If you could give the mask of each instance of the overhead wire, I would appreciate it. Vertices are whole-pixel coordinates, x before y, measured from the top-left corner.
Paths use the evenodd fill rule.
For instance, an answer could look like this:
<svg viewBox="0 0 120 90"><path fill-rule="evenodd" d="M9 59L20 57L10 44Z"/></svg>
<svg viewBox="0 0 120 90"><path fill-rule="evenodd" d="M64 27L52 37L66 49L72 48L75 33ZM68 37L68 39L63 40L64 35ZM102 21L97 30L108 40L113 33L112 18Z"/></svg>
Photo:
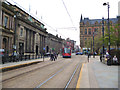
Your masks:
<svg viewBox="0 0 120 90"><path fill-rule="evenodd" d="M62 2L68 15L73 26L74 26L74 24L70 14L69 13L67 8L63 0L62 1ZM76 29L75 28L75 30L76 30Z"/></svg>

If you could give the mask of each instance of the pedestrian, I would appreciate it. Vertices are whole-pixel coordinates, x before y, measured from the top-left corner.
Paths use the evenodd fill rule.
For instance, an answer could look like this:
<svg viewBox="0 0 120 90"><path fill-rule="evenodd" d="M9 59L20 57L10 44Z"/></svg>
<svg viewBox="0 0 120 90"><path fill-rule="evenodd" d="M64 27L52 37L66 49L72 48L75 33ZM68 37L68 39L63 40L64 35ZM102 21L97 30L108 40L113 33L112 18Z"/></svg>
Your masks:
<svg viewBox="0 0 120 90"><path fill-rule="evenodd" d="M90 54L88 52L88 63L89 61Z"/></svg>
<svg viewBox="0 0 120 90"><path fill-rule="evenodd" d="M55 53L55 58L57 61L57 53Z"/></svg>
<svg viewBox="0 0 120 90"><path fill-rule="evenodd" d="M118 60L116 56L116 54L113 58L113 62L114 64L118 64Z"/></svg>
<svg viewBox="0 0 120 90"><path fill-rule="evenodd" d="M56 58L56 53L54 51L53 58L54 62Z"/></svg>
<svg viewBox="0 0 120 90"><path fill-rule="evenodd" d="M50 60L53 61L53 57L54 57L52 52L50 55Z"/></svg>

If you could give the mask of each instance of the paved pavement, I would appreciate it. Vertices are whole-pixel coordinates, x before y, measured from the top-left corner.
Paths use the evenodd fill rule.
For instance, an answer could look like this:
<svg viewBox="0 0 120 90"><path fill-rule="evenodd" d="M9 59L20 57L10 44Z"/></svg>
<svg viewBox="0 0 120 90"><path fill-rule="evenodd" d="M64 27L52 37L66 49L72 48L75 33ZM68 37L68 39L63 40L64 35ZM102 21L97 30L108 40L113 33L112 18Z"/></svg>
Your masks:
<svg viewBox="0 0 120 90"><path fill-rule="evenodd" d="M120 68L119 66L115 66L111 65L112 66L107 66L107 65L101 62L100 61L98 56L94 57L96 58L91 57L90 60L89 64L88 62L87 62L82 65L82 68L80 74L81 74L80 76L81 80L80 78L80 83L79 88L117 88L119 87L120 89L120 81L117 80L120 78L118 78L120 74ZM87 55L86 58L87 60Z"/></svg>

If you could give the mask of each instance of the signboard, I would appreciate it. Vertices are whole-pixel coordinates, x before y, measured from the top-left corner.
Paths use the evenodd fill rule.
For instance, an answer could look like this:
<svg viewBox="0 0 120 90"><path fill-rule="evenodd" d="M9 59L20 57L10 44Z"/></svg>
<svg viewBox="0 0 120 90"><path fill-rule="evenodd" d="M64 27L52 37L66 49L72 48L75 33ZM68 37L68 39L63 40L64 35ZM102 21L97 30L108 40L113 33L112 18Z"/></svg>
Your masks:
<svg viewBox="0 0 120 90"><path fill-rule="evenodd" d="M4 52L4 49L0 49L0 52Z"/></svg>
<svg viewBox="0 0 120 90"><path fill-rule="evenodd" d="M13 48L16 49L16 45L13 45Z"/></svg>
<svg viewBox="0 0 120 90"><path fill-rule="evenodd" d="M45 48L42 49L45 50Z"/></svg>

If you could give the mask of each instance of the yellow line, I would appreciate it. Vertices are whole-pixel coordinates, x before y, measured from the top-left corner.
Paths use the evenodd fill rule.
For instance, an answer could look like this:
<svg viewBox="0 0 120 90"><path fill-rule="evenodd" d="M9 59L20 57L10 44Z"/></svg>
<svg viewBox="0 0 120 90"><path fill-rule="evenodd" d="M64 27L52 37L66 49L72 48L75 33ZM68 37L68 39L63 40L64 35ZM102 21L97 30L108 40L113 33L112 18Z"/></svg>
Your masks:
<svg viewBox="0 0 120 90"><path fill-rule="evenodd" d="M80 82L82 75L82 71L84 63L83 62L81 69L79 76L76 87L76 89L77 90L77 88L80 88Z"/></svg>

